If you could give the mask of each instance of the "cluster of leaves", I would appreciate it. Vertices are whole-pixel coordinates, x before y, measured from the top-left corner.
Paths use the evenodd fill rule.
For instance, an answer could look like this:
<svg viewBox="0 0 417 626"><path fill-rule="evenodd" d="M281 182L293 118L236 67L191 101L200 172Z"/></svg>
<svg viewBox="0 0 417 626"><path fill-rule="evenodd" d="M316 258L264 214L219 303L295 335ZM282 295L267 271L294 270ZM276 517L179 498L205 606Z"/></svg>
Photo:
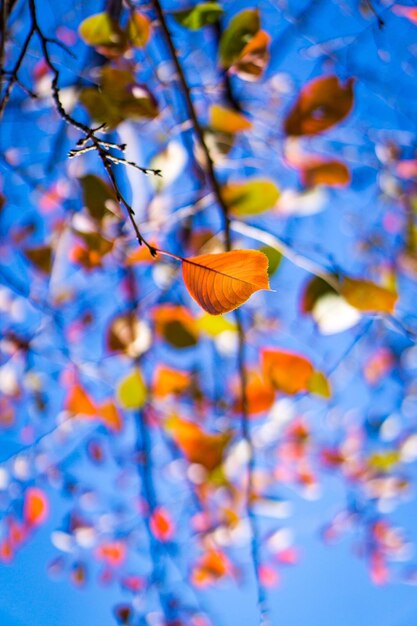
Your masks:
<svg viewBox="0 0 417 626"><path fill-rule="evenodd" d="M413 309L417 252L415 217L417 164L396 136L390 141L354 135L367 123L356 75L334 48L321 50L319 66L306 62L301 75L292 59L288 70L273 55L288 34L297 42L296 29L281 31L269 23L271 8L248 8L230 13L215 1L167 12L157 3L110 2L102 12L76 17L71 31L58 31L32 1L24 14L41 41L22 40L35 54L19 60L10 41L5 42L4 115L12 128L27 107L36 120L32 145L48 146L28 155L27 138L17 134L5 151L2 218L7 235L0 251L6 265L1 272L0 308L2 312L0 428L16 442L0 461L0 560L8 564L50 515L56 523L50 540L59 553L49 563L50 576L66 576L79 587L95 575L102 584L117 584L128 599L114 610L118 623L128 626L156 611L165 626L208 624L197 599L191 603L186 586L197 589L250 577L241 551L252 555L260 608L265 613L266 589L278 584L284 568L300 559L290 528L283 523L295 494L310 499L319 497L329 471L339 476L349 495L331 520L323 520L322 535L328 543L355 529L373 581L381 585L393 575L412 578L393 563L411 555L407 537L388 517L408 496L417 450L414 416L416 351ZM88 60L67 72L59 66L67 52L49 37L49 31ZM65 517L58 520L48 502L51 489L58 488L68 503ZM389 13L389 20L416 19L411 9L397 5ZM352 17L356 30L376 22L373 12ZM12 5L4 33L16 34L19 24ZM378 176L360 165L370 153ZM374 206L378 205L368 222L363 214Z"/></svg>

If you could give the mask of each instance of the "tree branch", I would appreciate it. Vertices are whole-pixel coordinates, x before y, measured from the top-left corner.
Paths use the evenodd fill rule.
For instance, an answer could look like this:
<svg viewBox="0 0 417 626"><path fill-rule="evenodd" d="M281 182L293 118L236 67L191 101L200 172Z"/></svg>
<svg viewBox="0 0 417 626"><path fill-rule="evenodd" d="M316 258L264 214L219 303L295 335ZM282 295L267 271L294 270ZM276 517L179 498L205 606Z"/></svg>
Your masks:
<svg viewBox="0 0 417 626"><path fill-rule="evenodd" d="M260 625L265 626L268 622L268 612L266 606L266 594L259 576L259 534L255 515L252 507L253 487L253 471L255 463L254 454L254 448L250 432L249 423L247 391L247 379L245 365L245 335L239 311L235 311L234 315L238 332L238 368L242 401L241 424L242 436L248 447L250 455L247 468L246 512L251 528L251 548L258 598L258 605L260 613ZM153 0L153 4L165 38L166 43L176 70L189 115L193 125L194 131L206 160L208 178L224 220L225 246L228 252L232 247L230 228L230 219L228 207L222 196L221 187L217 179L213 161L204 138L204 134L195 109L186 77L178 56L159 0Z"/></svg>

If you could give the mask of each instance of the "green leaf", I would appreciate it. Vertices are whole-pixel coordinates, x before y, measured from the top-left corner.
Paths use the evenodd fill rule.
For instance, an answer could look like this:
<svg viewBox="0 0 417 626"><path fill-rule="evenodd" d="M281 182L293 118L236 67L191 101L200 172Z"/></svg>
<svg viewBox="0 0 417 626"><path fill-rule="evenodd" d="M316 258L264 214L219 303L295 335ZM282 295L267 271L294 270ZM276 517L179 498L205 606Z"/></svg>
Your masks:
<svg viewBox="0 0 417 626"><path fill-rule="evenodd" d="M232 18L227 28L223 33L220 41L219 50L220 63L225 68L231 67L235 61L237 61L243 49L251 39L260 29L260 22L259 11L256 9L247 9L240 12Z"/></svg>
<svg viewBox="0 0 417 626"><path fill-rule="evenodd" d="M133 371L120 381L117 388L117 398L120 405L126 409L139 409L143 407L146 401L147 395L147 391L140 369L136 368L132 370Z"/></svg>
<svg viewBox="0 0 417 626"><path fill-rule="evenodd" d="M260 247L260 251L264 253L268 258L269 263L268 268L268 273L270 277L276 272L279 267L282 260L283 256L279 251L272 247L268 246Z"/></svg>
<svg viewBox="0 0 417 626"><path fill-rule="evenodd" d="M229 183L222 188L222 195L231 212L239 216L246 216L259 214L274 207L280 195L279 190L273 181L265 180L253 180L248 182Z"/></svg>
<svg viewBox="0 0 417 626"><path fill-rule="evenodd" d="M112 189L98 176L92 174L88 174L80 178L83 194L84 204L91 216L95 219L101 221L108 212L108 208L109 202L117 202L116 197Z"/></svg>
<svg viewBox="0 0 417 626"><path fill-rule="evenodd" d="M175 20L181 25L190 30L198 30L207 25L213 24L219 20L224 11L220 5L216 2L204 2L192 8L174 12L173 15Z"/></svg>

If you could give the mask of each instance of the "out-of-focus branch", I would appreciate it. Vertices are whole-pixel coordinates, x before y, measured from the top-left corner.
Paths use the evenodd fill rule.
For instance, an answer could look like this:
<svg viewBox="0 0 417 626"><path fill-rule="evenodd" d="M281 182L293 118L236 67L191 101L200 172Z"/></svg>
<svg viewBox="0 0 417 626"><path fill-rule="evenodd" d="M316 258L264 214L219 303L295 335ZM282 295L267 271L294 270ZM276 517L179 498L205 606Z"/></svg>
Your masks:
<svg viewBox="0 0 417 626"><path fill-rule="evenodd" d="M275 249L295 265L305 270L309 273L321 278L330 286L337 291L340 291L340 286L334 275L326 270L320 265L297 252L276 236L260 228L252 226L237 220L232 220L230 229L245 236L265 244Z"/></svg>
<svg viewBox="0 0 417 626"><path fill-rule="evenodd" d="M248 402L247 393L247 379L245 361L245 337L243 325L239 311L235 311L235 320L238 332L238 369L242 404L241 419L241 426L242 436L248 447L249 453L249 459L247 470L246 512L251 528L251 548L253 565L257 587L258 605L260 616L260 625L265 626L268 622L268 612L266 606L266 594L260 578L259 571L260 560L259 553L259 533L256 518L252 507L253 491L253 473L255 461L254 454L254 449L249 426ZM214 166L191 96L191 91L179 58L159 0L153 0L153 5L160 23L170 55L175 67L189 116L192 122L194 131L206 160L207 172L208 179L223 217L226 250L230 251L232 247L230 228L230 219L228 207L221 193L221 187L217 178Z"/></svg>
<svg viewBox="0 0 417 626"><path fill-rule="evenodd" d="M226 246L229 250L231 246L230 235L230 219L228 213L228 208L221 194L221 188L216 176L214 164L205 140L203 130L198 118L192 99L190 90L172 38L166 22L164 13L159 0L153 0L153 4L173 63L175 67L177 75L185 101L188 114L192 122L195 134L205 157L208 178L223 216Z"/></svg>

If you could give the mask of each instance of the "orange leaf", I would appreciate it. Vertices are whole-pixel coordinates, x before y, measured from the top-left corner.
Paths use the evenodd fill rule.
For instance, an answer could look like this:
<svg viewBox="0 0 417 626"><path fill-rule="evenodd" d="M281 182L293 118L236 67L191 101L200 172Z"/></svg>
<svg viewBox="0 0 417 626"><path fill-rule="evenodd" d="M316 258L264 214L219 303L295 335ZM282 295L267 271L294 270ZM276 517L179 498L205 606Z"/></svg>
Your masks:
<svg viewBox="0 0 417 626"><path fill-rule="evenodd" d="M317 185L340 186L345 186L349 184L350 180L350 172L346 165L342 162L337 160L325 160L315 158L317 159L312 159L310 163L306 164L301 167L301 179L304 186L309 187L313 187Z"/></svg>
<svg viewBox="0 0 417 626"><path fill-rule="evenodd" d="M215 434L207 433L199 426L193 422L176 417L168 419L167 426L170 431L175 442L189 462L199 464L211 471L222 464L225 450L229 443L232 435L231 431Z"/></svg>
<svg viewBox="0 0 417 626"><path fill-rule="evenodd" d="M399 16L404 17L411 21L412 23L417 24L417 8L400 5L393 5L392 10L395 14Z"/></svg>
<svg viewBox="0 0 417 626"><path fill-rule="evenodd" d="M98 417L106 427L113 431L118 432L122 429L123 423L121 416L117 409L115 405L112 401L106 401L98 408L97 413Z"/></svg>
<svg viewBox="0 0 417 626"><path fill-rule="evenodd" d="M155 262L155 258L151 254L148 247L144 245L138 247L132 252L128 256L126 260L126 264L130 266L133 265L145 263L151 263ZM157 247L156 243L153 240L150 245Z"/></svg>
<svg viewBox="0 0 417 626"><path fill-rule="evenodd" d="M163 398L172 395L180 394L186 390L191 384L190 375L186 372L180 371L164 366L158 366L154 375L153 390L156 397Z"/></svg>
<svg viewBox="0 0 417 626"><path fill-rule="evenodd" d="M265 69L270 57L268 48L271 38L265 31L260 30L253 36L243 49L238 59L233 65L231 70L235 72L241 79L249 81L255 81L261 76Z"/></svg>
<svg viewBox="0 0 417 626"><path fill-rule="evenodd" d="M10 540L6 538L0 544L0 562L9 563L12 561L14 555L13 550L13 548Z"/></svg>
<svg viewBox="0 0 417 626"><path fill-rule="evenodd" d="M268 272L268 258L261 252L253 250L238 250L224 253L204 255L183 259L183 279L190 294L200 306L210 314L215 315L232 311L248 300L253 293L261 289L269 289Z"/></svg>
<svg viewBox="0 0 417 626"><path fill-rule="evenodd" d="M27 489L25 494L23 516L26 524L31 527L37 526L41 524L46 520L49 510L49 506L47 498L44 492L40 488L32 487Z"/></svg>
<svg viewBox="0 0 417 626"><path fill-rule="evenodd" d="M65 402L65 409L69 412L75 415L81 414L85 416L94 417L97 415L97 409L90 397L86 392L79 384L75 384L70 390Z"/></svg>
<svg viewBox="0 0 417 626"><path fill-rule="evenodd" d="M198 561L192 573L192 582L198 586L206 586L227 575L231 572L232 568L230 563L225 554L217 550L209 549Z"/></svg>
<svg viewBox="0 0 417 626"><path fill-rule="evenodd" d="M285 120L284 128L287 135L294 136L319 134L341 121L349 114L353 105L353 79L348 79L345 85L339 82L339 78L333 75L314 79L305 85L302 89L295 104Z"/></svg>
<svg viewBox="0 0 417 626"><path fill-rule="evenodd" d="M279 390L289 394L295 394L309 389L309 383L314 371L312 364L304 357L294 353L286 351L267 349L262 352L262 364L265 377Z"/></svg>
<svg viewBox="0 0 417 626"><path fill-rule="evenodd" d="M105 542L98 546L95 553L96 559L104 561L108 565L112 567L120 567L126 559L127 552L125 543L121 541L108 541L110 542Z"/></svg>
<svg viewBox="0 0 417 626"><path fill-rule="evenodd" d="M270 409L274 402L275 398L275 391L269 382L264 381L257 371L249 371L247 375L248 382L247 383L246 390L247 410L250 415L255 414L262 413ZM234 408L236 412L242 412L242 404L241 399L237 400Z"/></svg>

